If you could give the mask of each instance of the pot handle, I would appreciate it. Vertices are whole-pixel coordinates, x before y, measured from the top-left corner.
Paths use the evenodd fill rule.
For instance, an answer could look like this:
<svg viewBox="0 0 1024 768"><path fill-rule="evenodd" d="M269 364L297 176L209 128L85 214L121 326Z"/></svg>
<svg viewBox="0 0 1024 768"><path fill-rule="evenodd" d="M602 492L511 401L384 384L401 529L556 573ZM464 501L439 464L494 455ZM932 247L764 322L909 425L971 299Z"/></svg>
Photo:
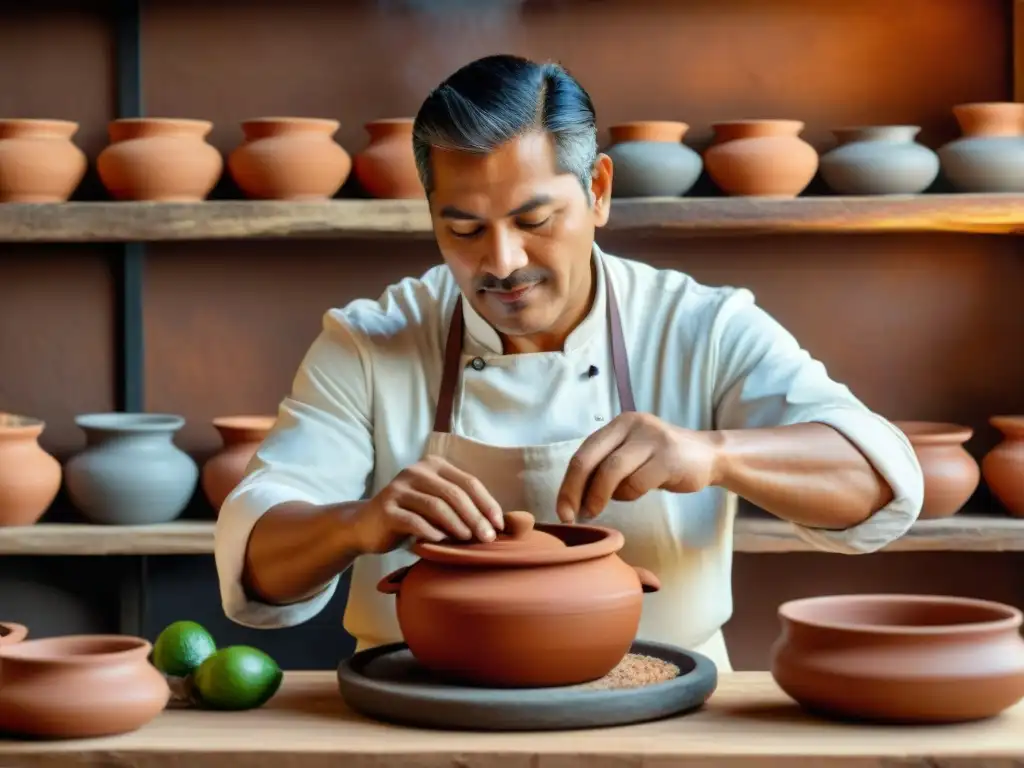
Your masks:
<svg viewBox="0 0 1024 768"><path fill-rule="evenodd" d="M656 592L660 589L661 585L660 581L656 575L647 569L635 566L632 566L639 577L644 593L649 593Z"/></svg>
<svg viewBox="0 0 1024 768"><path fill-rule="evenodd" d="M377 587L378 591L385 594L398 594L401 582L407 574L412 565L402 567L394 571L379 581Z"/></svg>

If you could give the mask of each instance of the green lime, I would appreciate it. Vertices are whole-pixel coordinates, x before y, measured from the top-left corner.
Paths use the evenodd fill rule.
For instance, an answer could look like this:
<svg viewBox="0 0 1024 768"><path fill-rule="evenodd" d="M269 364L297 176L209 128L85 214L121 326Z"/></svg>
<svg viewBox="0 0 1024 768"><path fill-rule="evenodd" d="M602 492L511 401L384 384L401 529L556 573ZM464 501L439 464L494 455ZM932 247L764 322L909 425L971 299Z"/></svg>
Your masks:
<svg viewBox="0 0 1024 768"><path fill-rule="evenodd" d="M204 627L194 621L177 621L165 628L158 637L154 645L152 656L154 666L166 675L184 677L189 675L208 657L217 650L214 639Z"/></svg>
<svg viewBox="0 0 1024 768"><path fill-rule="evenodd" d="M277 691L282 681L282 672L274 659L262 651L249 646L230 646L216 651L203 662L193 676L195 690L203 704L213 709L232 710L241 710L258 708L268 701Z"/></svg>

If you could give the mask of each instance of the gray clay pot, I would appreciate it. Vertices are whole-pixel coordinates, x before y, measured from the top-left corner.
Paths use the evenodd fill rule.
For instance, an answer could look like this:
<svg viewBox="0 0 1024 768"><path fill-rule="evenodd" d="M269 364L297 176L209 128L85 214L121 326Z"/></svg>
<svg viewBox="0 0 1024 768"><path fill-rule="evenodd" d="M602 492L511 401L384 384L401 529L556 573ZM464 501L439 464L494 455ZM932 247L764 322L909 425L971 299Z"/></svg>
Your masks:
<svg viewBox="0 0 1024 768"><path fill-rule="evenodd" d="M689 191L698 179L703 167L702 159L698 153L681 143L689 126L683 123L665 121L645 121L612 126L610 132L613 143L605 152L613 161L613 174L612 191L613 197L678 197Z"/></svg>
<svg viewBox="0 0 1024 768"><path fill-rule="evenodd" d="M942 147L939 152L943 174L957 191L979 193L1024 192L1024 103L979 103L958 105L953 110L963 132L963 137L952 141Z"/></svg>
<svg viewBox="0 0 1024 768"><path fill-rule="evenodd" d="M65 482L71 501L91 522L116 525L144 525L171 521L179 516L188 504L197 486L199 471L196 462L173 443L173 436L186 422L181 416L165 414L130 413L100 413L77 416L75 422L86 433L87 447L68 462L65 468Z"/></svg>
<svg viewBox="0 0 1024 768"><path fill-rule="evenodd" d="M921 129L917 126L871 126L834 130L839 146L821 156L820 173L825 182L835 193L851 195L892 195L921 193L935 181L939 171L939 158L933 150L914 141Z"/></svg>

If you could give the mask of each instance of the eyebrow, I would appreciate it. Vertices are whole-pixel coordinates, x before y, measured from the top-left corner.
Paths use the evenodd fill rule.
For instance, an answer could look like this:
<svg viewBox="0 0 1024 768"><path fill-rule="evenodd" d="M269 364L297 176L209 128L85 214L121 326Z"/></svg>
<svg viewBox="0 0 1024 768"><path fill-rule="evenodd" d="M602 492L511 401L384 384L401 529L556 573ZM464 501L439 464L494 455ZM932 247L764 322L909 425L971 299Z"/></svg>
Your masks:
<svg viewBox="0 0 1024 768"><path fill-rule="evenodd" d="M516 208L506 213L504 217L509 217L521 215L542 206L553 203L553 198L549 195L537 195ZM440 212L440 217L449 219L471 221L478 221L483 220L479 216L465 211L454 206L444 206Z"/></svg>

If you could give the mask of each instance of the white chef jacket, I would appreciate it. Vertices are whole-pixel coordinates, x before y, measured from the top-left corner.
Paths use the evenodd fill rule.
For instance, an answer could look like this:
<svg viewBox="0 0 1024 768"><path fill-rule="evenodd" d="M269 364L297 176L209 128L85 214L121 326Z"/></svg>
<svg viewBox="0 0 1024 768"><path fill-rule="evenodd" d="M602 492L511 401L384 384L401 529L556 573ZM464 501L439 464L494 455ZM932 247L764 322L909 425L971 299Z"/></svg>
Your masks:
<svg viewBox="0 0 1024 768"><path fill-rule="evenodd" d="M637 409L692 430L739 429L817 422L833 426L856 445L893 489L893 500L862 523L844 530L823 530L793 524L798 535L822 551L850 554L875 552L904 534L918 517L925 493L921 468L904 434L865 407L761 307L748 289L703 286L688 275L609 255L594 245L598 289L592 310L567 338L562 355L504 355L498 333L464 300L464 354L480 356L487 365L462 371L452 431L479 441L508 447L583 438L618 415L602 281L611 280L620 308ZM318 614L333 596L338 579L307 601L273 606L247 597L241 582L246 545L253 526L268 509L283 502L302 501L317 505L368 498L389 483L403 468L419 460L432 429L448 319L461 293L447 266L438 265L419 278L408 278L388 287L378 300L360 299L325 314L322 331L310 347L280 408L277 423L250 463L247 476L222 505L216 526L215 555L224 612L236 623L261 629L298 625ZM731 616L731 521L701 545L714 588L704 602L719 627ZM364 646L382 641L360 604L360 590L374 590L380 569L370 573L372 555L357 558L344 626ZM585 376L592 364L609 375Z"/></svg>

